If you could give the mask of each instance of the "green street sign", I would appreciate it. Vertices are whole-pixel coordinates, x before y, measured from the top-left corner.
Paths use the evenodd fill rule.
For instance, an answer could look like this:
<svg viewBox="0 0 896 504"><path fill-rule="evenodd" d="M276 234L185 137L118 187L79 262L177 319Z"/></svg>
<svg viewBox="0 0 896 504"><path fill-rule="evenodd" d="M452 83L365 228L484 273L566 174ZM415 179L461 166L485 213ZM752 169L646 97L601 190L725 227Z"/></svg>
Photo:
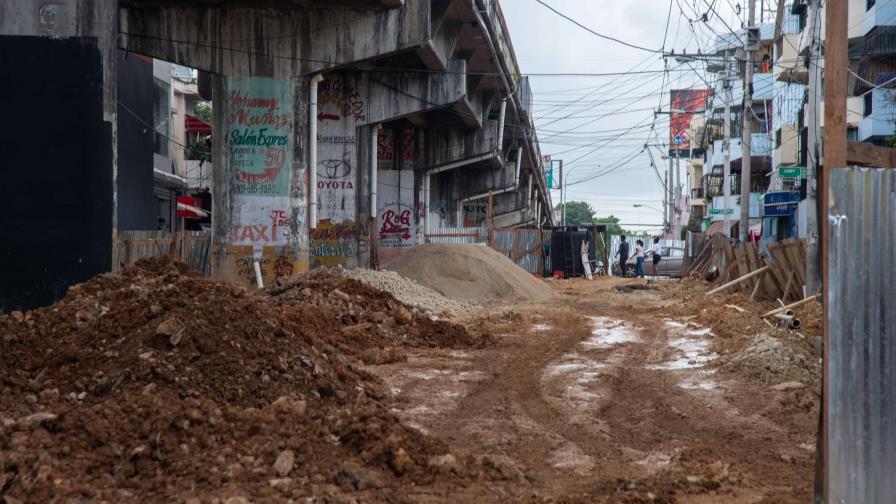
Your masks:
<svg viewBox="0 0 896 504"><path fill-rule="evenodd" d="M782 178L793 178L793 179L805 177L807 169L804 167L796 167L782 167L778 168L779 173Z"/></svg>
<svg viewBox="0 0 896 504"><path fill-rule="evenodd" d="M726 213L721 209L711 208L709 212L711 216L712 215L721 215L724 213L733 214L733 209L728 208Z"/></svg>

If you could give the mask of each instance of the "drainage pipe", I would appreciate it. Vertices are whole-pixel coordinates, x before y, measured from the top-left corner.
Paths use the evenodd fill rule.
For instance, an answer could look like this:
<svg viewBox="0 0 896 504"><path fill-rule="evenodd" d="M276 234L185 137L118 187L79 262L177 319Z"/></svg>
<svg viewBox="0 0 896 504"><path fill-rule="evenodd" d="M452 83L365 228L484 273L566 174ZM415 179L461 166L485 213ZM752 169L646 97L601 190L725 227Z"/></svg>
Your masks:
<svg viewBox="0 0 896 504"><path fill-rule="evenodd" d="M430 212L431 190L431 175L459 168L471 164L491 159L497 157L497 151L494 151L434 167L425 171L423 176L424 192L424 204L425 208L424 217L424 234L430 233Z"/></svg>
<svg viewBox="0 0 896 504"><path fill-rule="evenodd" d="M793 314L790 314L780 313L773 316L778 319L789 323L789 322L793 320Z"/></svg>
<svg viewBox="0 0 896 504"><path fill-rule="evenodd" d="M487 197L490 195L496 195L514 191L519 189L519 177L521 164L522 148L519 148L515 168L514 181L512 185L504 188L483 193L465 198L461 199L461 203L466 202Z"/></svg>
<svg viewBox="0 0 896 504"><path fill-rule="evenodd" d="M382 126L378 124L371 129L371 151L370 173L369 177L370 181L370 217L375 220L377 216L377 186L378 182L377 178L378 174L378 136Z"/></svg>
<svg viewBox="0 0 896 504"><path fill-rule="evenodd" d="M309 142L309 185L310 213L309 223L310 229L316 229L318 221L317 173L317 133L318 121L317 117L318 113L318 85L323 79L322 74L316 74L310 78L310 85Z"/></svg>
<svg viewBox="0 0 896 504"><path fill-rule="evenodd" d="M503 146L504 131L506 114L507 98L501 100L499 122L498 128L497 149L503 154L504 151Z"/></svg>
<svg viewBox="0 0 896 504"><path fill-rule="evenodd" d="M263 284L263 280L261 271L260 267L260 263L258 259L254 259L253 262L253 267L255 275L257 288L262 290L264 286Z"/></svg>

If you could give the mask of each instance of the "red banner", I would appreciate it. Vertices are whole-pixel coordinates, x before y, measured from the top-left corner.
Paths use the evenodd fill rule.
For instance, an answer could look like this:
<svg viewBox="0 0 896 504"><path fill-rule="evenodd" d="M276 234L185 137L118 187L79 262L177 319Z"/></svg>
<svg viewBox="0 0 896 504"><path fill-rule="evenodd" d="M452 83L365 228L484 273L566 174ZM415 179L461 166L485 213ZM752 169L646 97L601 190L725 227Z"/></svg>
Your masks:
<svg viewBox="0 0 896 504"><path fill-rule="evenodd" d="M192 219L202 218L203 216L198 213L193 211L189 208L185 208L184 206L190 207L202 210L202 199L188 196L177 196L178 207L176 213L177 217Z"/></svg>
<svg viewBox="0 0 896 504"><path fill-rule="evenodd" d="M706 109L706 104L710 91L705 89L670 90L671 112L669 143L669 150L673 152L677 150L683 154L691 149L691 140L689 132L691 120L696 112L702 113ZM694 144L695 148L700 146Z"/></svg>

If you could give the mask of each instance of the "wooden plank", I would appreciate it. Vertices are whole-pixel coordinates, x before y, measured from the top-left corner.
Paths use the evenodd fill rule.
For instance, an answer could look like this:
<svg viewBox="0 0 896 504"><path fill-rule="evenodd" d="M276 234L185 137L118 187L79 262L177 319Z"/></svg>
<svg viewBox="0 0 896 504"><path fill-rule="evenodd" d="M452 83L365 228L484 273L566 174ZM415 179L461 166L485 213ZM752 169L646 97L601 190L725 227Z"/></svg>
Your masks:
<svg viewBox="0 0 896 504"><path fill-rule="evenodd" d="M778 296L782 292L788 273L778 262L775 258L772 251L777 246L773 244L769 245L766 257L766 263L770 265L771 267L772 278L778 289Z"/></svg>
<svg viewBox="0 0 896 504"><path fill-rule="evenodd" d="M745 275L712 290L706 294L714 294L740 283L742 283L746 280L764 273L768 270L769 266L764 266L764 267L748 273Z"/></svg>
<svg viewBox="0 0 896 504"><path fill-rule="evenodd" d="M742 244L747 260L748 267L750 271L754 271L760 267L757 255L756 254L755 245L751 241L746 243ZM755 291L756 284L760 284L760 277L756 277L750 280L754 290Z"/></svg>
<svg viewBox="0 0 896 504"><path fill-rule="evenodd" d="M792 282L794 274L795 273L791 270L790 275L789 273L786 285L783 290L780 300L785 303L787 302L787 296L789 292Z"/></svg>
<svg viewBox="0 0 896 504"><path fill-rule="evenodd" d="M801 245L798 241L797 243L791 242L784 246L784 253L787 255L790 266L795 272L796 278L800 286L805 285L805 260L799 256L799 250ZM803 296L800 288L800 297Z"/></svg>
<svg viewBox="0 0 896 504"><path fill-rule="evenodd" d="M767 271L758 277L760 281L757 281L751 295L751 299L755 300L760 287L764 283L760 280L764 278L768 275L768 271Z"/></svg>
<svg viewBox="0 0 896 504"><path fill-rule="evenodd" d="M733 250L735 256L738 261L738 265L737 269L739 277L748 279L752 277L746 277L751 271L747 262L745 252L743 247L735 247ZM743 289L751 289L751 283L742 281L739 288Z"/></svg>
<svg viewBox="0 0 896 504"><path fill-rule="evenodd" d="M896 149L877 146L869 143L857 141L846 141L846 159L848 164L853 165L859 165L869 167L882 167L887 168L896 167Z"/></svg>
<svg viewBox="0 0 896 504"><path fill-rule="evenodd" d="M727 281L731 274L734 269L738 267L743 259L742 258L732 262L727 266L723 272L717 279L715 282L717 284L721 284Z"/></svg>

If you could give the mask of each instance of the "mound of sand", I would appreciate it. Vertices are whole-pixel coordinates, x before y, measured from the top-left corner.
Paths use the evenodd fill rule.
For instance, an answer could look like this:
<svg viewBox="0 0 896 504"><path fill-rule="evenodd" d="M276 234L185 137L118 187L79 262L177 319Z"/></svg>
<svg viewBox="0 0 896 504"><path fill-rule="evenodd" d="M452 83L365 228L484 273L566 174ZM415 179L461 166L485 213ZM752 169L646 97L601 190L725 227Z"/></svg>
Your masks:
<svg viewBox="0 0 896 504"><path fill-rule="evenodd" d="M553 293L549 286L521 268L505 256L489 247L477 245L443 244L430 244L416 247L388 263L385 267L451 298L467 301L545 301L552 297Z"/></svg>

